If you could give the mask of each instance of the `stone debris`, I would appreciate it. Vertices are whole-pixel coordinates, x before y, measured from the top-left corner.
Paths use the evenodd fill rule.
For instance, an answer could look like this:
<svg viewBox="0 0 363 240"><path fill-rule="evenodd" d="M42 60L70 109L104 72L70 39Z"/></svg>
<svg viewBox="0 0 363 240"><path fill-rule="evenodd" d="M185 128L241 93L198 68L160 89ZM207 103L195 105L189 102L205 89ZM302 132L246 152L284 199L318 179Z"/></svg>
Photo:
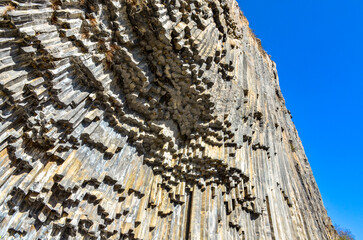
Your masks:
<svg viewBox="0 0 363 240"><path fill-rule="evenodd" d="M0 238L5 239L267 239L335 239L335 231L325 209L317 186L297 133L281 94L275 64L263 50L258 39L252 33L235 0L53 0L21 1L5 0L0 2Z"/></svg>

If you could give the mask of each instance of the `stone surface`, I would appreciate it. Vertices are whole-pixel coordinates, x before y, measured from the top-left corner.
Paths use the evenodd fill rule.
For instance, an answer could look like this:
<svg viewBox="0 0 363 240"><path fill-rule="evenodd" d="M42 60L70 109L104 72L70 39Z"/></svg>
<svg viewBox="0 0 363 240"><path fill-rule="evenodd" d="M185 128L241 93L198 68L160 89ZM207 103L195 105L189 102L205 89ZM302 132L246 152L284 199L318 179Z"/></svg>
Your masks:
<svg viewBox="0 0 363 240"><path fill-rule="evenodd" d="M263 50L259 41L252 33L245 18L234 0L53 0L10 1L1 1L0 14L0 237L7 239L277 239L335 239L336 233L327 214L301 143L281 93L275 64Z"/></svg>

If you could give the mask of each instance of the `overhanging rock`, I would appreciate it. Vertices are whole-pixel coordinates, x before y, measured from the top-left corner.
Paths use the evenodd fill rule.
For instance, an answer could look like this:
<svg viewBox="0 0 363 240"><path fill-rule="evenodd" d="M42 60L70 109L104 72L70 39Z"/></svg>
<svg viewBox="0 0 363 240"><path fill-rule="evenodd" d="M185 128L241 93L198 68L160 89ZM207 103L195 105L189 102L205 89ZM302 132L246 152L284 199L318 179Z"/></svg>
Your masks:
<svg viewBox="0 0 363 240"><path fill-rule="evenodd" d="M281 93L275 64L263 50L259 41L252 33L236 2L231 0L101 0L57 0L2 1L0 24L0 237L7 239L254 239L335 239L335 231L327 214L301 143Z"/></svg>

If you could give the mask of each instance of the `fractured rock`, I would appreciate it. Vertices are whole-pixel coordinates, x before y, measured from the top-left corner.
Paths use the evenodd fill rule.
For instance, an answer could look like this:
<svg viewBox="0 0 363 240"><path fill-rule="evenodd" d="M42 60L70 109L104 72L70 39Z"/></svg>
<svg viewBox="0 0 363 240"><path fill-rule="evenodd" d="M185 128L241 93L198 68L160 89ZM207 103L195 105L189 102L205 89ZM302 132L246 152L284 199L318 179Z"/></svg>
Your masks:
<svg viewBox="0 0 363 240"><path fill-rule="evenodd" d="M87 1L50 0L27 1L4 1L0 7L0 134L0 237L7 239L277 239L334 239L336 233L328 216L296 130L281 93L275 64L263 50L258 39L252 33L235 0L99 0Z"/></svg>

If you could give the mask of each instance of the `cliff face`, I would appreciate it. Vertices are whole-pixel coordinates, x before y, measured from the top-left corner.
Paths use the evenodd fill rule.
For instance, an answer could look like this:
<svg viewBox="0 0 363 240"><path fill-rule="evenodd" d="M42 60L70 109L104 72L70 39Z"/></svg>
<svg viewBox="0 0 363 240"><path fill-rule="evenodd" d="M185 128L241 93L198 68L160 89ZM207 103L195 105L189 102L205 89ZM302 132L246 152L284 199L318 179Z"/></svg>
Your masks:
<svg viewBox="0 0 363 240"><path fill-rule="evenodd" d="M287 239L334 239L335 232L328 217L300 140L280 91L275 64L262 49L259 40L254 37L236 2L231 0L80 0L38 0L24 1L2 1L0 24L0 237L7 239Z"/></svg>

